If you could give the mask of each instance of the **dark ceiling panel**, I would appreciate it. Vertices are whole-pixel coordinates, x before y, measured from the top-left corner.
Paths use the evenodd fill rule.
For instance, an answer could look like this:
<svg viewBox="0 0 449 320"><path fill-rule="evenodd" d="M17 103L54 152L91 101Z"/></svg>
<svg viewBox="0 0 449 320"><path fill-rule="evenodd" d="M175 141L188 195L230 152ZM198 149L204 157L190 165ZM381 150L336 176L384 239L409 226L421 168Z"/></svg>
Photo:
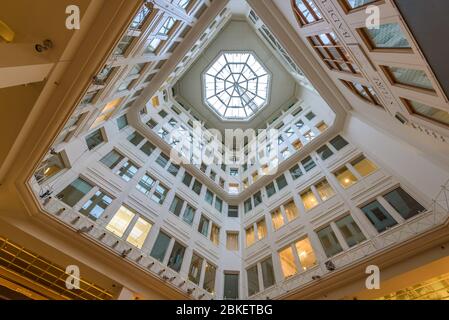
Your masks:
<svg viewBox="0 0 449 320"><path fill-rule="evenodd" d="M408 26L413 34L431 67L437 77L447 96L449 96L449 10L449 0L395 0L398 7Z"/></svg>

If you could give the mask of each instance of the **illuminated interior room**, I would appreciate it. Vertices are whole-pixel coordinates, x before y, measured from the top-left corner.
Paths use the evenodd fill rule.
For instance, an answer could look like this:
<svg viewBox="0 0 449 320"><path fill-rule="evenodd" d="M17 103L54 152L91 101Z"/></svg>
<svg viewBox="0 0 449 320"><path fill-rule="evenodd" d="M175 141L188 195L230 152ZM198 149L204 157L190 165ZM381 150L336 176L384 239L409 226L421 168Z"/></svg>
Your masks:
<svg viewBox="0 0 449 320"><path fill-rule="evenodd" d="M449 75L447 61L449 47L431 35L448 29L448 1L388 0L9 0L0 5L0 300L444 300L449 298ZM379 287L370 288L367 284L369 265L380 271ZM242 139L227 139L229 132L244 132Z"/></svg>

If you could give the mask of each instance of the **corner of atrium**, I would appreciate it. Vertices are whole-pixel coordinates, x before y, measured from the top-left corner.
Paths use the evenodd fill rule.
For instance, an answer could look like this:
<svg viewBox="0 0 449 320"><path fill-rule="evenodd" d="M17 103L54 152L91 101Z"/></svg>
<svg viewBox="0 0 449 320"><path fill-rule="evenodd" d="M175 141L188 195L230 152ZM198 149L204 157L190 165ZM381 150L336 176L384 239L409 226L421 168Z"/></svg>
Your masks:
<svg viewBox="0 0 449 320"><path fill-rule="evenodd" d="M2 141L0 145L0 299L65 300L328 300L448 300L449 254L449 113L447 56L449 48L425 37L436 25L447 26L447 20L422 2L399 0L70 0L42 0L31 6L29 0L17 0L0 3L0 113ZM380 287L373 290L366 286L367 266L374 266L381 271ZM69 289L66 278L74 268L78 272L79 288ZM368 25L370 8L379 12L378 27ZM449 7L440 0L428 0L445 12ZM420 12L436 24L424 25L419 17ZM80 27L69 28L78 11Z"/></svg>

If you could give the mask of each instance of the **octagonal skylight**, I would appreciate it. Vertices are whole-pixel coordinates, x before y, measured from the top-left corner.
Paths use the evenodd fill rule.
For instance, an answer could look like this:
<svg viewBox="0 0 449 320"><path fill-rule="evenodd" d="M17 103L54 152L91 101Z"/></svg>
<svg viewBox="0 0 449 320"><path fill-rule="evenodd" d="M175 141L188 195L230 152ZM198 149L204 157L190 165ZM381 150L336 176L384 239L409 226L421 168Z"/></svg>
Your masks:
<svg viewBox="0 0 449 320"><path fill-rule="evenodd" d="M224 52L217 57L203 75L203 89L205 103L219 115L223 120L248 120L267 104L270 84L270 76L268 72L253 53L247 52Z"/></svg>

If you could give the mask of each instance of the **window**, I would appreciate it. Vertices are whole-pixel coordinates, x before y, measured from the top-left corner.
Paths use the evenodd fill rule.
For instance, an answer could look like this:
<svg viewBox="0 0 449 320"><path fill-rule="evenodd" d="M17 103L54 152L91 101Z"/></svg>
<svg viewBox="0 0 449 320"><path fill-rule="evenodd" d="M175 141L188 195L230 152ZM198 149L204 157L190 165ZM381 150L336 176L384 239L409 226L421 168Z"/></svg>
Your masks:
<svg viewBox="0 0 449 320"><path fill-rule="evenodd" d="M163 168L165 168L168 162L169 162L169 158L163 153L162 152L156 160L157 165L158 164Z"/></svg>
<svg viewBox="0 0 449 320"><path fill-rule="evenodd" d="M103 192L104 191L99 190L86 202L80 210L80 214L81 213L85 215L94 220L97 220L102 214L105 210L112 202L112 198L108 195Z"/></svg>
<svg viewBox="0 0 449 320"><path fill-rule="evenodd" d="M247 270L248 291L248 296L251 296L259 292L260 288L259 287L258 272L257 265L254 265L254 266L248 269Z"/></svg>
<svg viewBox="0 0 449 320"><path fill-rule="evenodd" d="M203 83L205 95L205 101L211 109L219 115L222 119L229 120L247 120L254 115L257 111L265 106L267 102L270 78L269 75L262 65L254 55L250 53L236 52L228 52L220 55L206 72L203 77Z"/></svg>
<svg viewBox="0 0 449 320"><path fill-rule="evenodd" d="M425 71L421 70L400 68L398 67L392 67L382 66L383 69L392 84L396 84L403 85L411 87L434 91L433 86L427 75Z"/></svg>
<svg viewBox="0 0 449 320"><path fill-rule="evenodd" d="M261 191L257 191L259 192L255 193L253 197L254 201L254 206L257 207L261 202L262 204L262 198Z"/></svg>
<svg viewBox="0 0 449 320"><path fill-rule="evenodd" d="M215 245L218 245L219 243L219 239L220 227L214 223L212 223L212 225L210 239Z"/></svg>
<svg viewBox="0 0 449 320"><path fill-rule="evenodd" d="M152 196L151 197L152 200L161 205L162 205L165 199L168 192L168 188L159 183L155 189L155 190Z"/></svg>
<svg viewBox="0 0 449 320"><path fill-rule="evenodd" d="M292 144L292 146L296 149L294 150L298 150L303 147L303 145L300 140L295 140Z"/></svg>
<svg viewBox="0 0 449 320"><path fill-rule="evenodd" d="M208 204L212 205L213 203L214 194L208 189L207 190L205 196L205 200Z"/></svg>
<svg viewBox="0 0 449 320"><path fill-rule="evenodd" d="M307 237L295 243L295 247L298 255L301 266L301 267L304 271L316 265L317 261L312 247L308 238Z"/></svg>
<svg viewBox="0 0 449 320"><path fill-rule="evenodd" d="M239 243L238 232L227 232L226 246L227 250L236 251L240 250L239 249Z"/></svg>
<svg viewBox="0 0 449 320"><path fill-rule="evenodd" d="M364 235L357 224L355 222L351 215L348 215L336 221L335 223L339 229L349 247L352 247L357 244L362 242L366 239Z"/></svg>
<svg viewBox="0 0 449 320"><path fill-rule="evenodd" d="M198 285L200 281L201 271L202 271L203 259L194 253L193 253L191 262L188 276L189 280Z"/></svg>
<svg viewBox="0 0 449 320"><path fill-rule="evenodd" d="M371 86L366 86L356 82L352 82L343 80L341 80L344 85L351 91L356 95L367 102L376 105L381 106L381 104L377 94Z"/></svg>
<svg viewBox="0 0 449 320"><path fill-rule="evenodd" d="M119 129L120 130L121 130L126 127L128 126L128 122L127 117L126 115L123 115L118 118L117 119L117 125Z"/></svg>
<svg viewBox="0 0 449 320"><path fill-rule="evenodd" d="M78 178L74 181L57 195L57 198L69 206L72 207L78 203L93 187L91 184L80 178Z"/></svg>
<svg viewBox="0 0 449 320"><path fill-rule="evenodd" d="M98 129L88 135L87 135L85 139L89 150L91 150L103 143L104 141L103 133L102 133L101 129Z"/></svg>
<svg viewBox="0 0 449 320"><path fill-rule="evenodd" d="M211 264L208 262L206 262L205 272L203 284L203 288L210 293L214 293L215 291L215 285L216 271L216 267Z"/></svg>
<svg viewBox="0 0 449 320"><path fill-rule="evenodd" d="M333 32L313 36L308 38L310 43L320 57L328 67L332 70L340 71L355 74L359 73L359 70L355 63L352 60Z"/></svg>
<svg viewBox="0 0 449 320"><path fill-rule="evenodd" d="M145 5L142 6L142 7L136 15L131 23L130 28L138 30L140 30L146 18L150 13L151 12L149 8Z"/></svg>
<svg viewBox="0 0 449 320"><path fill-rule="evenodd" d="M216 210L220 212L221 214L223 207L223 203L222 199L221 199L217 197L216 196L215 202L215 206Z"/></svg>
<svg viewBox="0 0 449 320"><path fill-rule="evenodd" d="M176 20L171 17L169 17L164 23L158 33L158 34L163 35L168 35L170 31L173 27L176 21Z"/></svg>
<svg viewBox="0 0 449 320"><path fill-rule="evenodd" d="M323 161L327 159L333 155L333 152L326 146L328 145L324 145L318 149L316 151L320 157Z"/></svg>
<svg viewBox="0 0 449 320"><path fill-rule="evenodd" d="M315 186L320 197L322 201L325 201L332 197L334 194L335 196L335 192L326 179L323 180L315 185Z"/></svg>
<svg viewBox="0 0 449 320"><path fill-rule="evenodd" d="M135 213L123 206L121 206L117 212L115 214L106 227L106 229L114 234L119 237L123 236L128 226L131 222L135 215Z"/></svg>
<svg viewBox="0 0 449 320"><path fill-rule="evenodd" d="M180 167L179 165L172 163L171 163L168 168L167 171L172 175L176 177L179 171Z"/></svg>
<svg viewBox="0 0 449 320"><path fill-rule="evenodd" d="M328 127L326 123L325 122L321 122L315 127L320 131L318 132L323 133Z"/></svg>
<svg viewBox="0 0 449 320"><path fill-rule="evenodd" d="M136 188L140 191L146 195L148 195L154 185L155 181L156 180L147 174L145 174L141 179L137 185Z"/></svg>
<svg viewBox="0 0 449 320"><path fill-rule="evenodd" d="M377 230L380 233L397 224L397 223L380 203L376 200L369 204L361 208L361 209L368 218L373 225Z"/></svg>
<svg viewBox="0 0 449 320"><path fill-rule="evenodd" d="M316 164L313 159L309 156L307 157L301 161L301 163L303 166L306 172L310 171L311 170L316 167Z"/></svg>
<svg viewBox="0 0 449 320"><path fill-rule="evenodd" d="M259 241L267 236L267 229L265 219L262 219L256 223L257 229L257 235Z"/></svg>
<svg viewBox="0 0 449 320"><path fill-rule="evenodd" d="M275 210L271 213L271 216L274 229L277 230L284 225L284 219L282 215L280 208L279 208Z"/></svg>
<svg viewBox="0 0 449 320"><path fill-rule="evenodd" d="M286 185L287 187L287 182L284 175L283 174L277 178L276 179L276 183L278 187L278 190L280 190L284 188Z"/></svg>
<svg viewBox="0 0 449 320"><path fill-rule="evenodd" d="M322 20L322 16L318 9L315 5L312 0L295 0L294 3L294 12L299 22L302 26L315 22Z"/></svg>
<svg viewBox="0 0 449 320"><path fill-rule="evenodd" d="M246 240L246 247L248 247L255 243L255 239L256 241L255 237L254 226L251 226L245 230Z"/></svg>
<svg viewBox="0 0 449 320"><path fill-rule="evenodd" d="M303 175L301 168L297 165L294 166L289 170L291 175L294 181L295 180L299 178Z"/></svg>
<svg viewBox="0 0 449 320"><path fill-rule="evenodd" d="M415 101L409 100L404 100L405 103L410 113L417 115L444 125L449 126L449 113L440 109L429 106Z"/></svg>
<svg viewBox="0 0 449 320"><path fill-rule="evenodd" d="M110 152L101 159L100 162L107 166L108 168L113 169L121 162L124 158L120 153L115 150L113 150Z"/></svg>
<svg viewBox="0 0 449 320"><path fill-rule="evenodd" d="M123 55L129 47L134 38L134 37L126 35L120 40L120 41L114 51L114 55Z"/></svg>
<svg viewBox="0 0 449 320"><path fill-rule="evenodd" d="M305 209L308 210L310 210L317 206L319 204L317 199L311 189L308 189L308 190L302 193L301 196L302 201Z"/></svg>
<svg viewBox="0 0 449 320"><path fill-rule="evenodd" d="M205 216L201 216L200 222L198 226L198 232L199 232L205 236L207 237L208 236L209 226L210 221Z"/></svg>
<svg viewBox="0 0 449 320"><path fill-rule="evenodd" d="M180 242L175 241L167 266L177 272L179 272L182 264L185 251L185 247L179 243Z"/></svg>
<svg viewBox="0 0 449 320"><path fill-rule="evenodd" d="M404 219L408 219L426 210L425 208L406 192L400 187L383 196L387 201Z"/></svg>
<svg viewBox="0 0 449 320"><path fill-rule="evenodd" d="M245 214L250 211L252 210L252 205L251 198L247 199L244 203L244 208Z"/></svg>
<svg viewBox="0 0 449 320"><path fill-rule="evenodd" d="M338 241L334 232L331 227L332 226L328 226L318 231L317 234L319 238L325 252L328 258L329 258L335 255L343 250Z"/></svg>
<svg viewBox="0 0 449 320"><path fill-rule="evenodd" d="M295 262L295 259L292 248L290 246L279 252L279 254L282 271L285 278L295 275L298 271L297 266Z"/></svg>
<svg viewBox="0 0 449 320"><path fill-rule="evenodd" d="M238 176L238 168L230 168L230 176Z"/></svg>
<svg viewBox="0 0 449 320"><path fill-rule="evenodd" d="M188 188L190 185L193 177L187 172L185 172L184 174L183 181L182 179L183 184L187 186Z"/></svg>
<svg viewBox="0 0 449 320"><path fill-rule="evenodd" d="M148 141L144 143L140 149L142 152L148 156L150 156L152 153L156 148L155 146Z"/></svg>
<svg viewBox="0 0 449 320"><path fill-rule="evenodd" d="M335 171L335 175L341 186L346 189L347 188L348 188L354 184L358 181L357 179L348 168L344 167L336 172Z"/></svg>
<svg viewBox="0 0 449 320"><path fill-rule="evenodd" d="M158 237L157 237L151 252L150 255L157 260L161 262L163 262L167 250L171 239L169 236L162 232L159 232Z"/></svg>
<svg viewBox="0 0 449 320"><path fill-rule="evenodd" d="M45 159L41 164L34 174L35 177L38 183L41 184L50 178L55 175L66 167L63 160L61 156L62 155L58 153L53 155L52 155Z"/></svg>
<svg viewBox="0 0 449 320"><path fill-rule="evenodd" d="M276 191L276 190L273 182L269 183L265 188L266 188L267 196L270 197L277 192Z"/></svg>
<svg viewBox="0 0 449 320"><path fill-rule="evenodd" d="M135 131L129 135L128 140L130 142L134 145L136 146L144 140L142 139L144 139L142 135L136 131Z"/></svg>
<svg viewBox="0 0 449 320"><path fill-rule="evenodd" d="M194 208L188 204L185 209L184 212L183 216L183 220L190 225L194 224L193 223L194 218L196 209Z"/></svg>
<svg viewBox="0 0 449 320"><path fill-rule="evenodd" d="M234 218L238 217L238 206L232 205L228 205L228 217L232 217Z"/></svg>
<svg viewBox="0 0 449 320"><path fill-rule="evenodd" d="M147 47L144 52L145 54L150 53L155 53L160 44L161 44L162 40L157 38L152 39Z"/></svg>
<svg viewBox="0 0 449 320"><path fill-rule="evenodd" d="M375 2L379 0L343 0L344 2L344 4L348 10L359 8Z"/></svg>
<svg viewBox="0 0 449 320"><path fill-rule="evenodd" d="M273 264L271 256L264 260L260 263L261 267L263 284L264 289L266 289L274 285L275 283L275 278L274 273Z"/></svg>
<svg viewBox="0 0 449 320"><path fill-rule="evenodd" d="M284 205L284 207L287 219L289 222L297 218L298 216L298 211L294 201L291 201Z"/></svg>
<svg viewBox="0 0 449 320"><path fill-rule="evenodd" d="M338 151L342 149L347 145L348 145L348 142L339 135L329 141L332 146Z"/></svg>
<svg viewBox="0 0 449 320"><path fill-rule="evenodd" d="M360 30L362 35L365 39L370 49L411 49L410 45L408 41L404 35L399 24L397 23L389 23L378 26L380 28L363 28Z"/></svg>
<svg viewBox="0 0 449 320"><path fill-rule="evenodd" d="M138 167L132 162L128 160L122 166L117 172L118 175L122 177L122 179L128 182L132 179L137 172L138 171Z"/></svg>
<svg viewBox="0 0 449 320"><path fill-rule="evenodd" d="M139 217L127 238L127 242L135 246L140 249L142 248L145 241L149 232L150 232L152 225L152 224L143 219Z"/></svg>
<svg viewBox="0 0 449 320"><path fill-rule="evenodd" d="M351 164L358 173L363 177L367 176L377 170L377 166L372 162L370 160L363 156L362 156L351 162Z"/></svg>
<svg viewBox="0 0 449 320"><path fill-rule="evenodd" d="M197 194L199 195L201 193L202 185L198 180L195 180L193 186L192 185L192 190Z"/></svg>
<svg viewBox="0 0 449 320"><path fill-rule="evenodd" d="M239 298L239 274L237 273L229 273L225 272L224 275L224 289L223 298L226 299L230 299L234 300Z"/></svg>
<svg viewBox="0 0 449 320"><path fill-rule="evenodd" d="M181 212L182 208L184 204L184 200L181 199L177 196L175 196L172 202L169 211L170 209L170 213L171 212L177 216L179 216Z"/></svg>

